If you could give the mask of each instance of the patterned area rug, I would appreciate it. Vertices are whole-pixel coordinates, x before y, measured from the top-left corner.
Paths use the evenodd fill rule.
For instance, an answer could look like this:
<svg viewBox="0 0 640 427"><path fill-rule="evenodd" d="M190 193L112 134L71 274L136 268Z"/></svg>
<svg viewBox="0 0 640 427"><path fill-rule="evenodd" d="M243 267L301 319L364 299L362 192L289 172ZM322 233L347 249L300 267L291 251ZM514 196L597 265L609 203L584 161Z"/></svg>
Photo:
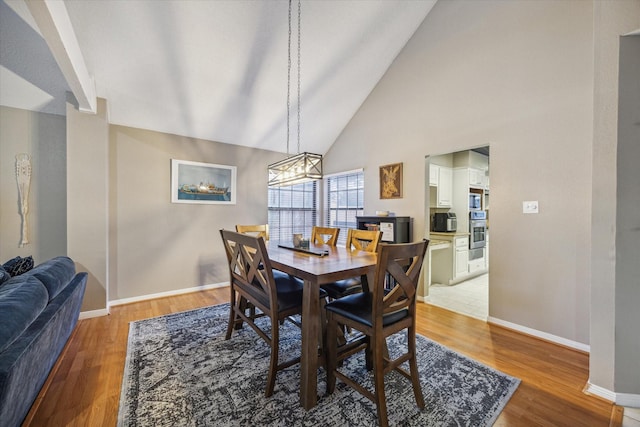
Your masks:
<svg viewBox="0 0 640 427"><path fill-rule="evenodd" d="M317 406L306 412L298 403L299 367L295 365L278 373L274 395L267 399L264 395L270 349L249 326L235 332L231 340L224 341L229 305L224 304L131 323L117 426L372 426L377 424L376 405L339 381L333 394L325 395L325 371L319 370L318 386L319 400ZM418 336L418 363L426 407L422 412L417 408L410 383L397 373L391 372L385 376L390 426L491 426L518 386L520 381L452 351L422 336ZM300 329L286 321L281 327L281 353L288 357L299 350ZM373 388L372 376L364 367L364 355L355 355L345 361L343 369ZM389 338L389 348L406 345L406 334L401 333Z"/></svg>

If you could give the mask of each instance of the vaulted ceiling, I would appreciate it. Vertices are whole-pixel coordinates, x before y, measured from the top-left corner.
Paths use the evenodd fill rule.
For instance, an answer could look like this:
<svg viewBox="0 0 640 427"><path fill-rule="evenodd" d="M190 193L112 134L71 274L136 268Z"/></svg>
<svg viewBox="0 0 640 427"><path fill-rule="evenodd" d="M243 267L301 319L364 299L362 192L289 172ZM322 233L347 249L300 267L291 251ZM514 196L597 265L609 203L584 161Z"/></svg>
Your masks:
<svg viewBox="0 0 640 427"><path fill-rule="evenodd" d="M239 145L286 152L288 13L288 2L284 0L186 0L66 1L62 10L70 22L71 38L78 42L80 61L93 81L95 95L107 99L110 123ZM303 0L301 8L301 150L325 154L431 9L436 0ZM3 0L0 6L0 105L64 115L66 91L77 94L52 46L51 31L43 29L31 4L28 8L23 0ZM295 132L297 116L297 12L294 0L292 17L291 154L298 151ZM64 49L77 73L78 59ZM56 21L53 34L67 34Z"/></svg>

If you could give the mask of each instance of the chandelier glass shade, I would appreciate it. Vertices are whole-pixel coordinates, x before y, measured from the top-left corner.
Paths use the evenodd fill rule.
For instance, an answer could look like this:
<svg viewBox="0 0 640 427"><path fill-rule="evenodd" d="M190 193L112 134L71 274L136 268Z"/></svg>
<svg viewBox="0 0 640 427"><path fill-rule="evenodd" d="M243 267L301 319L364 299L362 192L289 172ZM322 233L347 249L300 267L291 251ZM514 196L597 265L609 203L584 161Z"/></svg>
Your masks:
<svg viewBox="0 0 640 427"><path fill-rule="evenodd" d="M288 157L283 160L273 163L268 166L268 185L272 187L287 186L322 179L322 155L305 152L300 153L300 92L301 46L301 2L298 0L298 12L297 75L297 142L298 154ZM287 86L287 131L286 140L287 156L289 156L290 114L291 59L291 20L292 0L289 0L288 25L288 63Z"/></svg>

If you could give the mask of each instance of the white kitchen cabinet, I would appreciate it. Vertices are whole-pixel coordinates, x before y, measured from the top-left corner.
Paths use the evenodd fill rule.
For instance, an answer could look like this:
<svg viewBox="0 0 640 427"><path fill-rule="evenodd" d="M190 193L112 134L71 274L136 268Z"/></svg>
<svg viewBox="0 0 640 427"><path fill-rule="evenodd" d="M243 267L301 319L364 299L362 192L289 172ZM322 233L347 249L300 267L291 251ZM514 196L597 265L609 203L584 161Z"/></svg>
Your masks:
<svg viewBox="0 0 640 427"><path fill-rule="evenodd" d="M469 273L476 273L474 272L485 270L486 268L485 258L483 257L484 258L479 258L474 260L470 260L468 269Z"/></svg>
<svg viewBox="0 0 640 427"><path fill-rule="evenodd" d="M437 165L430 165L429 182L430 187L434 187L436 188L431 190L430 201L430 208L452 208L453 192L453 171L451 168Z"/></svg>
<svg viewBox="0 0 640 427"><path fill-rule="evenodd" d="M453 172L451 168L445 167L438 167L438 175L437 198L437 203L436 207L441 208L449 208L452 206L453 192Z"/></svg>
<svg viewBox="0 0 640 427"><path fill-rule="evenodd" d="M463 237L456 237L454 240L455 255L454 260L454 275L453 279L456 280L464 276L468 275L469 271L469 251L468 253L469 238L465 236Z"/></svg>
<svg viewBox="0 0 640 427"><path fill-rule="evenodd" d="M430 266L431 268L431 282L449 285L462 281L465 277L469 275L468 268L469 263L468 256L468 246L469 238L467 234L443 233L435 233L431 232L432 239L446 240L452 242L451 246L441 250L430 252L431 258Z"/></svg>
<svg viewBox="0 0 640 427"><path fill-rule="evenodd" d="M439 168L441 168L437 165L430 164L429 167L429 185L432 186L438 186L439 176Z"/></svg>
<svg viewBox="0 0 640 427"><path fill-rule="evenodd" d="M485 174L483 170L473 168L469 168L469 186L472 187L485 189Z"/></svg>
<svg viewBox="0 0 640 427"><path fill-rule="evenodd" d="M485 251L484 262L485 262L484 266L487 271L489 268L489 234L487 231L486 236L486 242Z"/></svg>

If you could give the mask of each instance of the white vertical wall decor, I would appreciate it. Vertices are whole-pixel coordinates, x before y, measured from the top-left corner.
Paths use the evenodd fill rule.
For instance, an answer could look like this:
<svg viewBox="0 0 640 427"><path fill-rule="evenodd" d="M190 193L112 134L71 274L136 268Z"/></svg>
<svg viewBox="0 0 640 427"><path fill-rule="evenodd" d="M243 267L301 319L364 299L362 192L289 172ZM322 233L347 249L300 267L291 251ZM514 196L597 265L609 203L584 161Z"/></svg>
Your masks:
<svg viewBox="0 0 640 427"><path fill-rule="evenodd" d="M29 243L28 238L28 203L31 173L31 159L29 155L25 153L16 154L16 177L19 193L19 197L20 213L22 217L22 221L21 240L19 246L23 247Z"/></svg>

